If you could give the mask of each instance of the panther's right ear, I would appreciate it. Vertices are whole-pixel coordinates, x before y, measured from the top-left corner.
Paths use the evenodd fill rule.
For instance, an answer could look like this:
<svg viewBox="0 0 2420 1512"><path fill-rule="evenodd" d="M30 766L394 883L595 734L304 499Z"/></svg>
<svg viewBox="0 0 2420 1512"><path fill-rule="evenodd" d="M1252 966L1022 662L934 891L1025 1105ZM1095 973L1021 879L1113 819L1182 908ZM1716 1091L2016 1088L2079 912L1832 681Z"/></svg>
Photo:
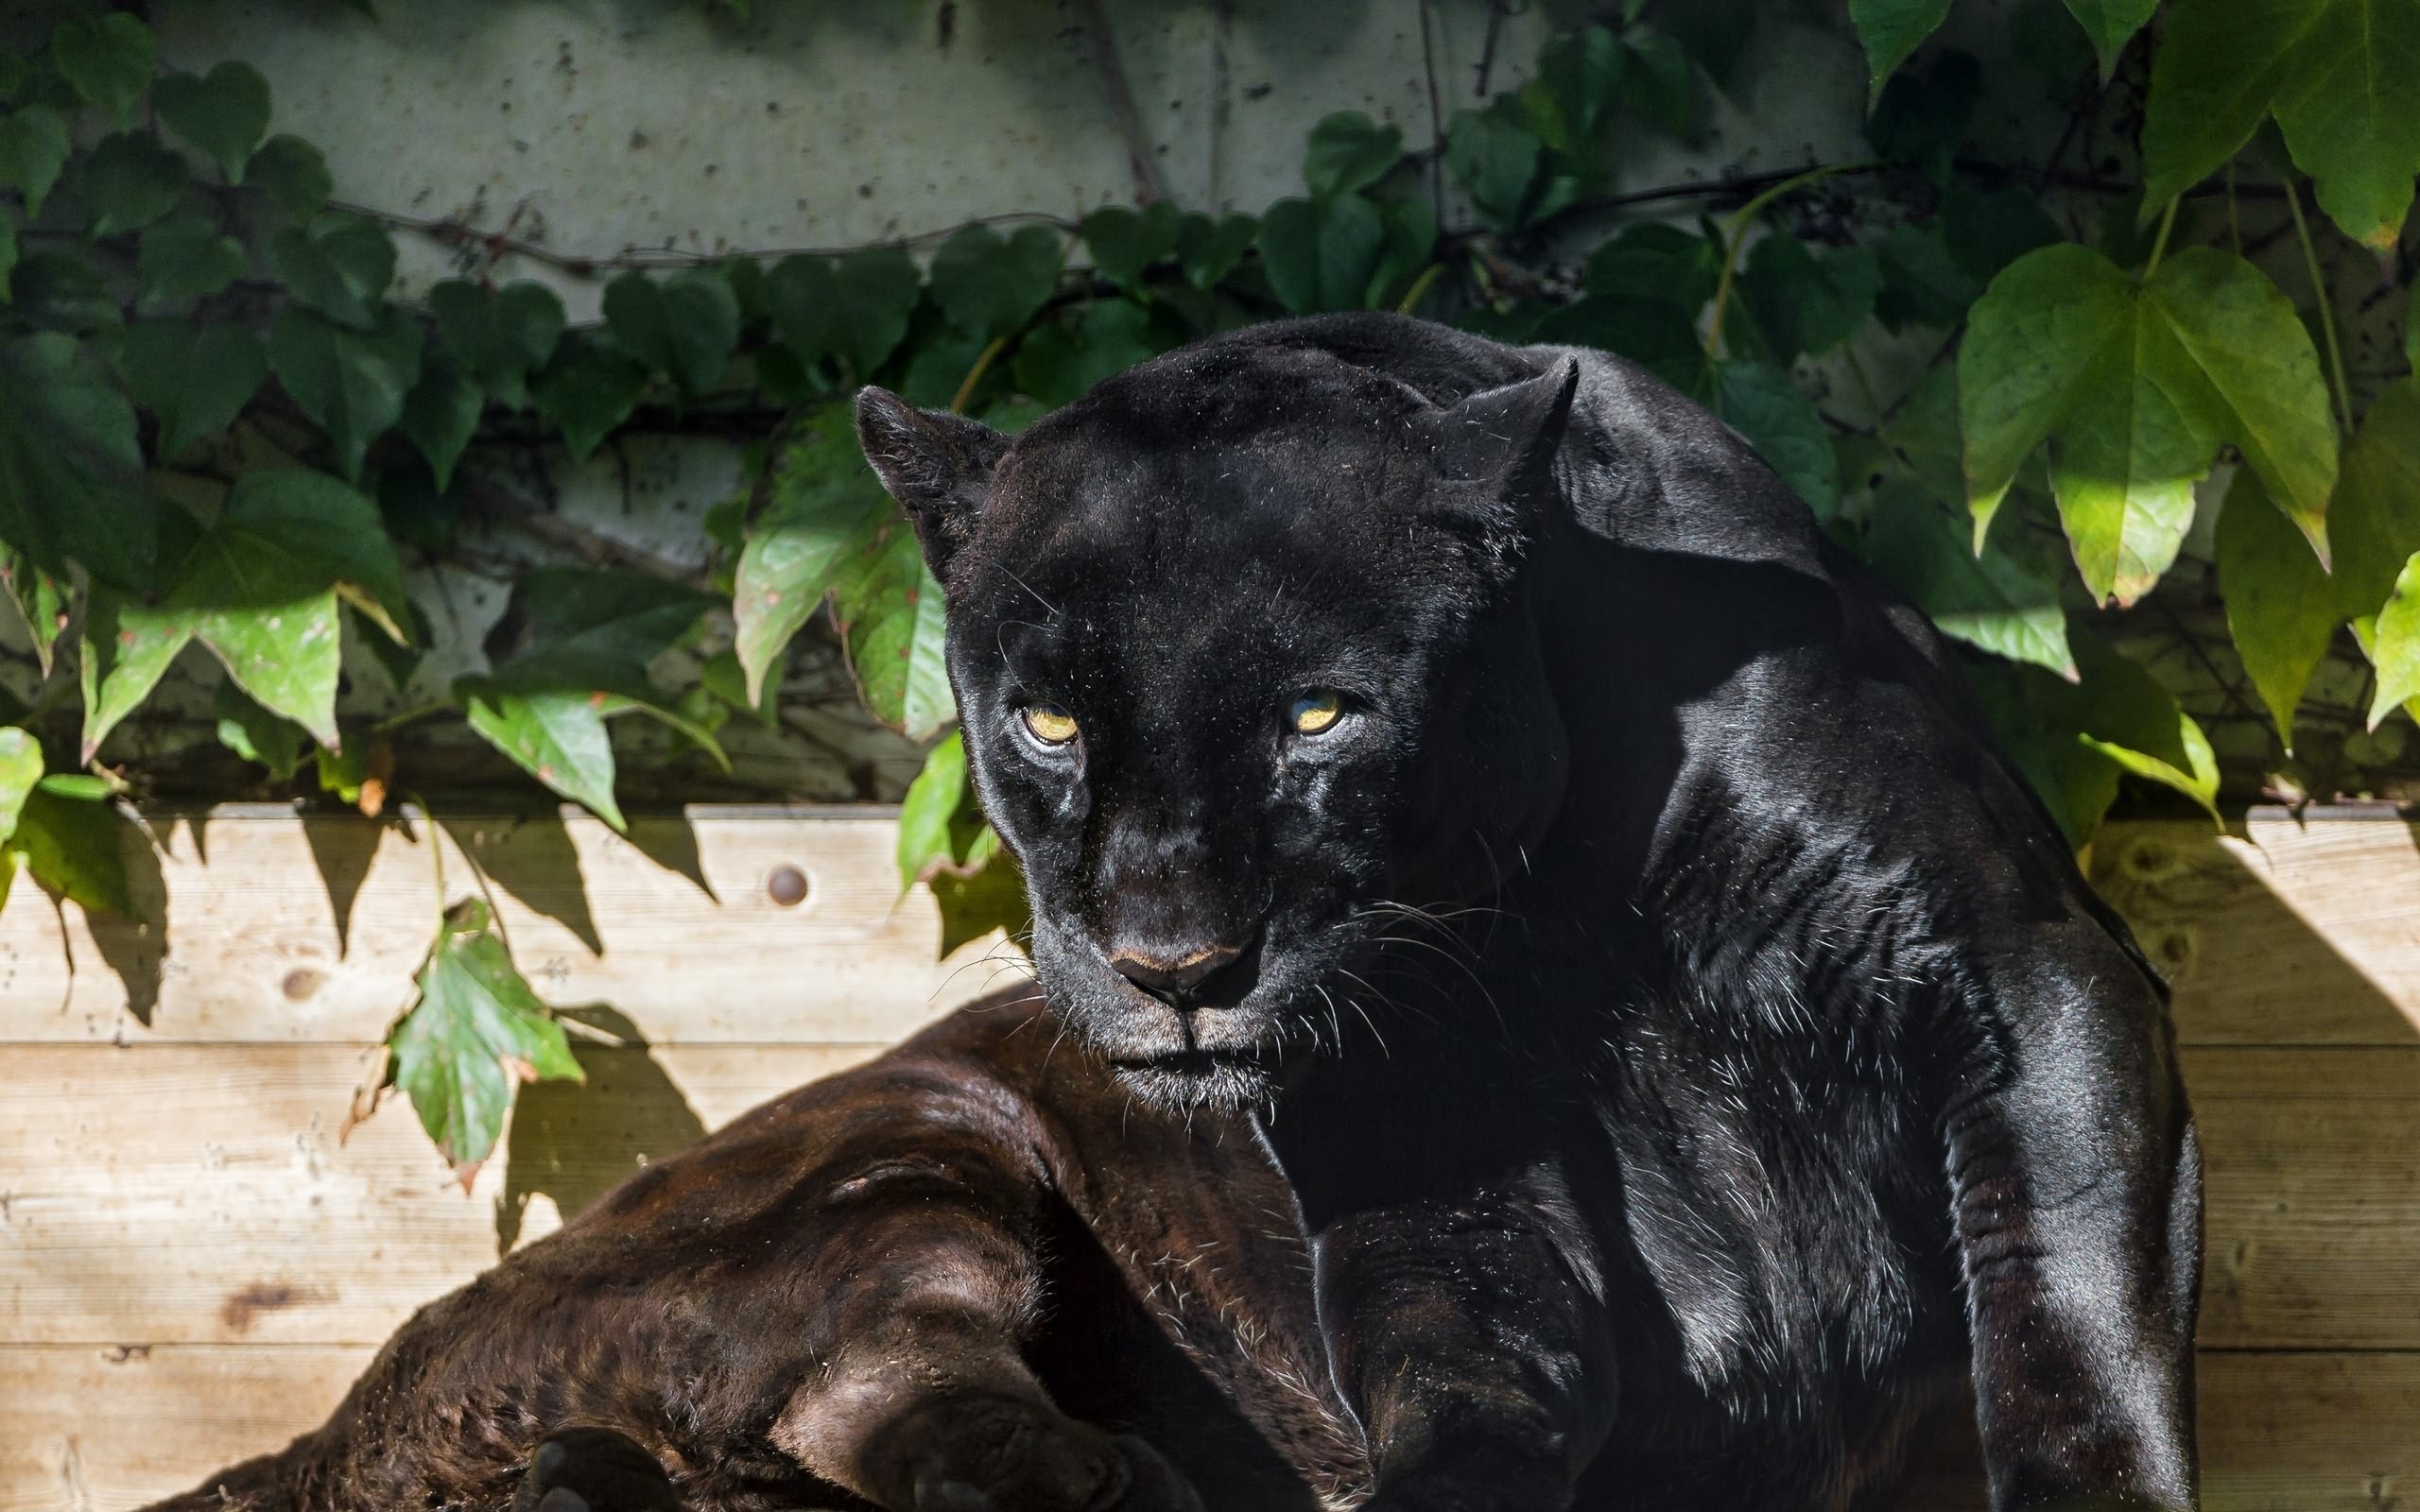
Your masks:
<svg viewBox="0 0 2420 1512"><path fill-rule="evenodd" d="M1006 436L979 422L948 412L915 408L887 390L869 386L859 391L856 404L856 427L862 450L890 496L906 509L913 524L927 563L936 577L944 577L947 559L968 536L992 472L1011 443Z"/></svg>

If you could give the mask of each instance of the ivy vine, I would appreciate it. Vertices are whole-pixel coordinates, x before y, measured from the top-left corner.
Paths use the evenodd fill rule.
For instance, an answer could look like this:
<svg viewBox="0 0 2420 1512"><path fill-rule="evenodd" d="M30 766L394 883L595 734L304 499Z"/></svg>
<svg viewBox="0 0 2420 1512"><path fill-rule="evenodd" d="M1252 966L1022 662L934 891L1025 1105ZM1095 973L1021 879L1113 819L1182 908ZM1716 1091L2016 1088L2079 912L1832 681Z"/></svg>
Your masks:
<svg viewBox="0 0 2420 1512"><path fill-rule="evenodd" d="M1013 429L1106 376L1198 335L1288 313L1392 307L1510 339L1588 343L1638 360L1750 438L1831 531L1972 652L1968 672L2007 742L2080 848L2132 777L2215 813L2221 769L2203 724L2144 659L2124 610L2182 576L2215 574L2223 617L2195 698L2252 698L2276 730L2269 780L2326 794L2355 745L2420 701L2420 398L2407 352L2389 370L2353 371L2321 247L2398 282L2420 145L2420 0L2171 1L2025 0L2008 47L2065 131L2047 162L2005 165L1967 155L1979 61L1928 43L1952 0L1846 0L1872 70L1864 158L1678 186L1625 184L1624 146L1701 130L1742 29L1694 7L1627 0L1546 44L1527 80L1437 122L1425 146L1357 111L1325 116L1305 142L1302 191L1251 215L1152 203L973 224L936 239L821 253L567 266L604 283L600 322L575 326L547 285L465 276L395 298L396 233L483 241L490 233L342 202L320 151L277 125L268 83L245 62L164 73L149 28L123 10L76 15L0 64L0 576L40 679L29 702L0 707L0 898L16 871L88 909L128 909L120 801L146 775L109 761L111 738L195 645L223 669L214 709L222 743L268 775L369 812L442 774L395 769L395 727L457 719L530 778L620 830L616 726L644 723L713 767L731 719L766 719L798 635L824 615L874 716L932 749L900 821L900 880L942 895L952 940L1017 917L1015 879L972 803L942 658L942 604L907 529L856 455L845 405L867 381ZM625 566L544 569L521 576L486 667L380 729L338 717L338 682L366 659L401 688L431 635L409 582L459 531L458 498L498 452L542 447L584 459L646 412L754 439L753 485L702 522L715 552L708 587ZM441 884L419 1001L393 1028L389 1074L465 1179L492 1151L518 1080L578 1074L550 1014L513 968L487 906ZM2306 699L2322 662L2349 655L2368 669L2349 717ZM2187 547L2219 464L2233 470L2203 564Z"/></svg>

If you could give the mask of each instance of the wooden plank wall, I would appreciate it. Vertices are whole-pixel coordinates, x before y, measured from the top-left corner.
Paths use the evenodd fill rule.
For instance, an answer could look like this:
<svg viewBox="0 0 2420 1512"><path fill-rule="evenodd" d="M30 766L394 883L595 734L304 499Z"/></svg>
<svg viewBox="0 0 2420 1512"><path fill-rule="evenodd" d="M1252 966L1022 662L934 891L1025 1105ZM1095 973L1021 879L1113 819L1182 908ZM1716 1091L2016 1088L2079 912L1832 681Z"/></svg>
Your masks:
<svg viewBox="0 0 2420 1512"><path fill-rule="evenodd" d="M160 925L88 919L21 883L0 916L0 1512L126 1508L285 1439L322 1418L375 1345L415 1307L561 1221L616 1179L781 1090L860 1059L1008 969L987 939L937 963L938 919L925 896L895 897L889 818L877 810L694 811L684 819L640 819L626 841L587 817L449 820L437 839L456 885L472 875L465 850L490 880L518 960L579 1024L588 1084L527 1091L504 1150L466 1194L451 1181L406 1108L392 1105L340 1143L344 1111L426 945L438 897L426 827L225 808L159 826L157 855L137 858L138 894ZM2094 875L2178 984L2178 1019L2207 1152L2209 1257L2202 1337L2204 1451L2210 1508L2381 1512L2420 1487L2420 833L2399 821L2257 816L2234 839L2187 824L2122 825L2101 839ZM1953 1442L1917 1505L1979 1505ZM805 901L783 907L767 883L785 866L805 875Z"/></svg>

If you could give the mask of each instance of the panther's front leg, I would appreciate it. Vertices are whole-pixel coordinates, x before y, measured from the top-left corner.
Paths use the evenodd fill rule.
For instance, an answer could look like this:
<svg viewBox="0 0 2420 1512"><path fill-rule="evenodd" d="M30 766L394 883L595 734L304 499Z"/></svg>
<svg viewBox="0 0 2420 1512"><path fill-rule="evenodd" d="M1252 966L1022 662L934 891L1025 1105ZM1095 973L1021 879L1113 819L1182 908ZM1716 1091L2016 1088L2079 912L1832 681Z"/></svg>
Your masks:
<svg viewBox="0 0 2420 1512"><path fill-rule="evenodd" d="M2192 1124L2176 1074L2165 1016L2149 978L2115 942L2095 931L1993 981L1994 999L1960 1053L1944 1123L1956 1228L1965 1273L1982 1452L1996 1512L2074 1505L2186 1511L2196 1504L2192 1355L2201 1247L2200 1168Z"/></svg>
<svg viewBox="0 0 2420 1512"><path fill-rule="evenodd" d="M1448 1114L1425 1123L1397 1116L1322 1119L1287 1110L1269 1142L1296 1185L1312 1247L1320 1320L1340 1390L1361 1418L1376 1473L1376 1493L1366 1512L1545 1512L1568 1505L1575 1485L1611 1429L1616 1390L1612 1330L1598 1244L1572 1197L1569 1175L1558 1155L1423 1150L1409 1130L1452 1128L1459 1136L1487 1125Z"/></svg>

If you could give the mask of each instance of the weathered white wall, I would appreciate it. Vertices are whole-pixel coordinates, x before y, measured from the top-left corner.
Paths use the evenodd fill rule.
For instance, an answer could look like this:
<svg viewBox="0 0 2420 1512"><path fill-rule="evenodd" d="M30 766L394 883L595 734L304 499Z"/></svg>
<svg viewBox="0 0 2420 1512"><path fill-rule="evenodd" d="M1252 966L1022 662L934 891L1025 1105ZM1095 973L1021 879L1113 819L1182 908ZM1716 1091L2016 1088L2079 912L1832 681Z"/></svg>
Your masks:
<svg viewBox="0 0 2420 1512"><path fill-rule="evenodd" d="M376 24L327 0L171 0L155 10L165 60L189 69L241 56L270 77L283 129L305 135L326 150L341 197L376 208L515 231L565 254L660 249L693 253L847 245L938 231L977 215L1032 210L1071 216L1135 196L1135 181L1084 4L1075 0L756 0L754 24L717 20L700 0L389 0ZM1297 191L1303 135L1322 114L1351 108L1400 125L1413 146L1431 140L1430 61L1444 113L1473 103L1491 10L1487 0L1430 0L1427 59L1417 0L1111 0L1101 6L1159 182L1185 206L1254 209ZM1862 63L1844 28L1775 22L1753 41L1737 94L1753 110L1725 109L1698 150L1647 143L1627 177L1636 184L1854 153ZM1589 7L1534 0L1500 22L1491 88L1522 80L1543 36ZM426 245L406 266L415 281L441 273L446 258Z"/></svg>

